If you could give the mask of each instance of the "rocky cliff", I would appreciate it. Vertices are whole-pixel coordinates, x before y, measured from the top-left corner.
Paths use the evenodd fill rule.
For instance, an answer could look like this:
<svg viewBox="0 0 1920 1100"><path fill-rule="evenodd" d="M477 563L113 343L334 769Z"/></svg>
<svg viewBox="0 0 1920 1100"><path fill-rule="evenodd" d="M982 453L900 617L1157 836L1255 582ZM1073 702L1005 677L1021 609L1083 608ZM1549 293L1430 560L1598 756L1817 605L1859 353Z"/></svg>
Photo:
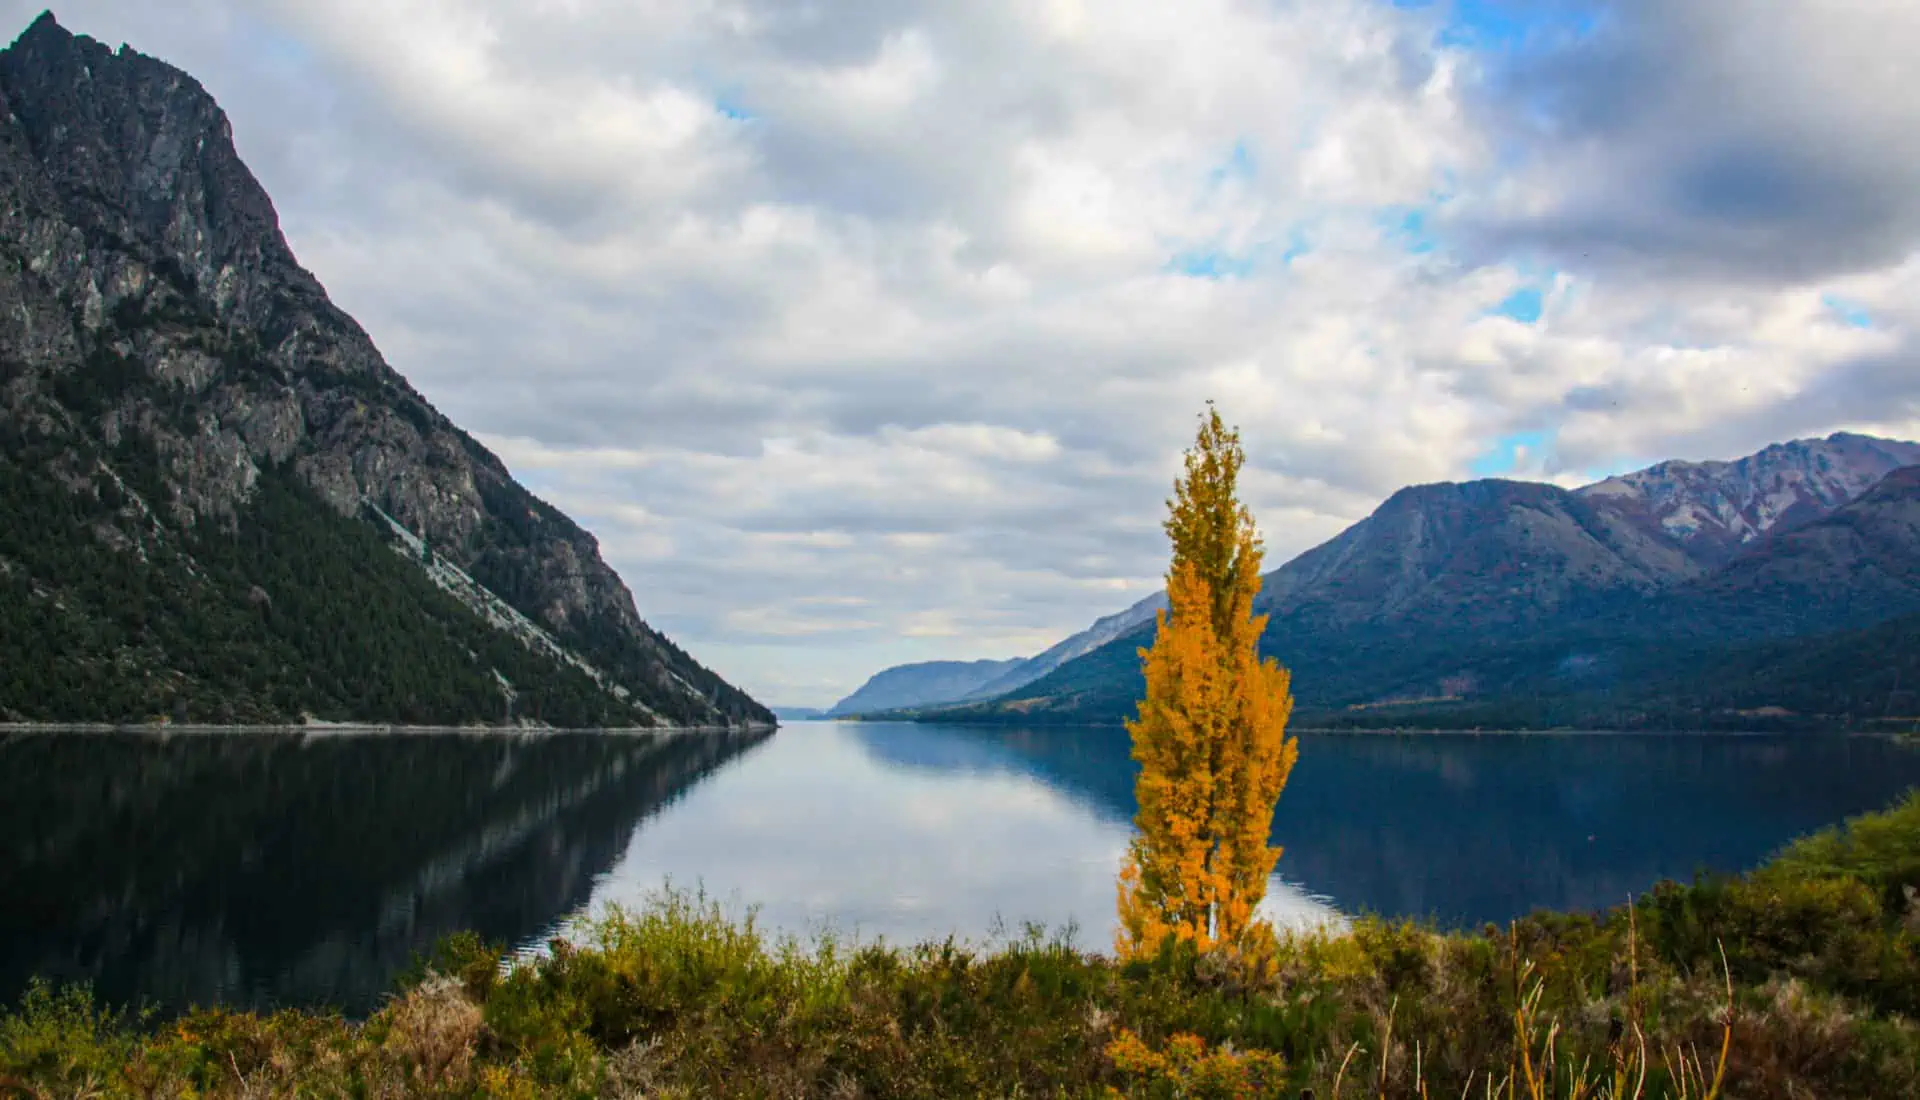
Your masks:
<svg viewBox="0 0 1920 1100"><path fill-rule="evenodd" d="M0 56L0 437L17 511L51 525L63 507L90 530L83 553L105 546L123 559L111 568L158 571L214 613L242 577L195 568L206 539L245 536L263 480L285 480L284 507L312 506L382 534L397 527L432 548L425 560L446 562L572 656L544 663L582 673L617 704L604 717L625 725L770 723L772 715L651 630L589 533L515 483L502 463L415 392L291 253L267 195L236 154L227 117L194 78L155 59L69 33L47 13ZM0 572L28 595L60 604L74 580L52 583L30 544L0 552ZM80 656L112 664L137 647L123 640ZM418 570L426 583L488 618L446 580ZM47 483L62 486L73 501L19 500ZM241 590L255 606L290 599L252 583ZM127 672L165 681L167 668ZM172 661L146 645L141 661ZM267 708L300 709L291 696ZM440 624L435 638L467 626ZM417 598L449 615L432 594Z"/></svg>
<svg viewBox="0 0 1920 1100"><path fill-rule="evenodd" d="M1633 473L1612 477L1575 491L1584 501L1643 521L1685 547L1689 554L1710 565L1723 562L1768 533L1820 518L1866 491L1894 469L1920 463L1920 444L1836 432L1824 439L1804 439L1771 445L1754 454L1729 462L1666 461Z"/></svg>
<svg viewBox="0 0 1920 1100"><path fill-rule="evenodd" d="M1762 537L1720 569L1676 591L1674 604L1686 618L1723 633L1737 631L1784 635L1814 630L1865 628L1897 615L1920 612L1920 464L1892 471L1860 495L1816 519Z"/></svg>

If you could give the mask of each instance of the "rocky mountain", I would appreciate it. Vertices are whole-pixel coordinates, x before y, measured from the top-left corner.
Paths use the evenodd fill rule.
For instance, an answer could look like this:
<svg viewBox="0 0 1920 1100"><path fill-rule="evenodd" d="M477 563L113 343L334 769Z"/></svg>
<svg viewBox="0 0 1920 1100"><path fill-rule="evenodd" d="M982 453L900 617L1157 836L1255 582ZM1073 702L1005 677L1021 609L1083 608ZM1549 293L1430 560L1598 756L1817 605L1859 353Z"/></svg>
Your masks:
<svg viewBox="0 0 1920 1100"><path fill-rule="evenodd" d="M1666 462L1569 492L1552 485L1491 479L1410 487L1395 494L1368 517L1328 542L1306 552L1265 576L1260 609L1287 623L1346 629L1367 623L1482 628L1549 621L1575 613L1596 613L1625 599L1701 582L1770 534L1822 519L1852 501L1902 465L1920 461L1920 445L1839 432L1831 437L1778 444L1733 462Z"/></svg>
<svg viewBox="0 0 1920 1100"><path fill-rule="evenodd" d="M1857 497L1824 515L1760 538L1721 569L1679 589L1671 603L1680 617L1724 633L1792 634L1867 627L1896 615L1920 611L1920 464L1894 470Z"/></svg>
<svg viewBox="0 0 1920 1100"><path fill-rule="evenodd" d="M1698 575L1700 568L1676 542L1620 513L1548 484L1490 479L1410 487L1394 494L1371 515L1333 539L1300 555L1266 576L1257 609L1285 622L1335 629L1387 623L1429 627L1456 626L1467 620L1490 627L1526 624L1593 606L1624 593L1646 593Z"/></svg>
<svg viewBox="0 0 1920 1100"><path fill-rule="evenodd" d="M1745 668L1754 662L1736 654L1770 639L1821 638L1826 652L1858 651L1842 634L1920 609L1920 473L1896 463L1920 446L1851 434L1783 444L1731 463L1667 463L1579 490L1495 479L1412 487L1398 492L1367 518L1267 575L1257 609L1271 615L1263 646L1295 670L1296 695L1306 709L1455 705L1516 697L1614 699L1625 684L1660 682L1661 698L1704 697L1673 677L1676 669ZM1115 721L1129 713L1139 687L1138 648L1151 642L1152 624L1144 622L1044 674L992 698L932 711L946 720ZM1765 658L1787 668L1812 665L1777 647Z"/></svg>
<svg viewBox="0 0 1920 1100"><path fill-rule="evenodd" d="M235 152L227 116L194 78L153 58L71 34L47 13L0 55L0 506L7 510L0 560L7 609L0 626L0 717L89 718L167 715L222 720L321 717L447 721L522 719L616 725L740 725L772 722L771 714L650 629L590 534L516 483L502 463L412 389L290 251L269 198Z"/></svg>
<svg viewBox="0 0 1920 1100"><path fill-rule="evenodd" d="M840 717L893 709L931 705L963 699L1023 664L1023 659L983 660L970 662L938 661L914 663L891 667L876 674L854 692L827 710L827 717Z"/></svg>
<svg viewBox="0 0 1920 1100"><path fill-rule="evenodd" d="M1581 488L1575 494L1590 502L1639 519L1676 540L1694 557L1710 564L1722 563L1768 532L1815 519L1852 500L1898 467L1920 463L1920 444L1837 432L1825 439L1807 439L1772 445L1752 455L1729 462L1670 461Z"/></svg>

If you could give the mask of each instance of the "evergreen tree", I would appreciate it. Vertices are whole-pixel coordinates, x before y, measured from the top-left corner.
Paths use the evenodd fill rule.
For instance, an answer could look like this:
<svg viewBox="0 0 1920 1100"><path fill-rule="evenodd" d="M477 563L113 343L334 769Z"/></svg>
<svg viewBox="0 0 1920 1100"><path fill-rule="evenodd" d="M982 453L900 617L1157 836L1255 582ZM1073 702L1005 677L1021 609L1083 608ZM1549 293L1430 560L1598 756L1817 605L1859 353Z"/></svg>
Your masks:
<svg viewBox="0 0 1920 1100"><path fill-rule="evenodd" d="M1251 614L1259 588L1262 550L1250 513L1237 499L1237 476L1245 460L1237 430L1229 431L1210 404L1176 486L1165 526L1173 547L1167 579L1170 608L1159 613L1156 639L1139 654L1144 661L1145 695L1128 727L1138 763L1136 833L1120 874L1118 951L1122 956L1153 955L1168 938L1189 940L1200 950L1242 943L1262 926L1253 918L1280 850L1268 844L1274 807L1297 755L1297 742L1285 735L1291 704L1289 673L1271 658L1261 660L1257 646L1267 618Z"/></svg>

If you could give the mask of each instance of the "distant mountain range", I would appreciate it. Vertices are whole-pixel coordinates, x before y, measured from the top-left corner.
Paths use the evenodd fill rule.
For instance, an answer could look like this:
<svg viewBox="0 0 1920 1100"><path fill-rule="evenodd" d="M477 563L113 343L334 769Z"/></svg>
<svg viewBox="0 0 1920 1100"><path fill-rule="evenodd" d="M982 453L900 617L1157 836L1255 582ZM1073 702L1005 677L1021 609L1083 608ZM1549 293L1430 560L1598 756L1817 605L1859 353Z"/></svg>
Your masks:
<svg viewBox="0 0 1920 1100"><path fill-rule="evenodd" d="M947 701L969 698L1025 663L1017 660L982 660L970 662L937 661L908 664L887 669L869 679L863 686L828 710L825 715L835 717L918 705L929 699Z"/></svg>
<svg viewBox="0 0 1920 1100"><path fill-rule="evenodd" d="M69 33L47 13L0 54L0 720L363 721L424 723L529 722L576 726L760 726L774 716L649 627L589 533L515 482L501 462L412 389L289 251L270 199L237 155L225 113L191 76L152 58Z"/></svg>
<svg viewBox="0 0 1920 1100"><path fill-rule="evenodd" d="M1029 684L1064 664L1154 621L1157 610L1166 605L1165 592L1157 592L1122 612L1100 618L1088 628L1030 658L966 662L934 661L895 665L874 675L860 688L824 712L827 716L842 717L938 703L993 699Z"/></svg>
<svg viewBox="0 0 1920 1100"><path fill-rule="evenodd" d="M1301 720L1328 725L1752 725L1896 720L1920 712L1905 693L1920 684L1920 654L1904 642L1916 629L1901 616L1920 614L1920 444L1839 433L1778 444L1735 462L1667 462L1571 491L1546 484L1495 479L1416 486L1396 492L1368 518L1267 574L1257 609L1271 617L1262 646L1293 668ZM1024 682L898 704L895 713L942 720L1110 723L1129 715L1140 690L1138 649L1152 641L1151 600L1056 648L1078 652ZM1900 669L1915 664L1903 691Z"/></svg>

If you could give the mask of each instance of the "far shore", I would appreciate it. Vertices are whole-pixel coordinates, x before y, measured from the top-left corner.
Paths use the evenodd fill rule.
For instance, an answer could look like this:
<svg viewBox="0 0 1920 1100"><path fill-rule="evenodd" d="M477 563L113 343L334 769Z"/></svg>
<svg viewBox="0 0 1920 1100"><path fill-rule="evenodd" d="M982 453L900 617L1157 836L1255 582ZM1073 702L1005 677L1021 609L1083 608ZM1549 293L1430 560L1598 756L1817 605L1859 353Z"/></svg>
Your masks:
<svg viewBox="0 0 1920 1100"><path fill-rule="evenodd" d="M407 724L318 722L293 724L110 723L63 722L0 722L0 733L37 733L191 735L285 734L343 736L412 735L491 735L540 736L553 734L662 735L768 732L777 728L774 724L759 723L739 726L677 726L584 728L535 725L411 725Z"/></svg>
<svg viewBox="0 0 1920 1100"><path fill-rule="evenodd" d="M1601 736L1740 736L1767 737L1790 736L1858 736L1903 739L1915 737L1915 732L1905 729L1846 727L1825 727L1806 729L1575 728L1571 727L1526 728L1473 728L1394 726L1368 727L1336 727L1289 726L1289 734L1346 735ZM781 724L872 724L935 725L982 729L1040 729L1124 731L1124 727L1115 723L1040 723L941 721L894 717L845 716L790 720Z"/></svg>
<svg viewBox="0 0 1920 1100"><path fill-rule="evenodd" d="M945 725L985 730L1019 728L1124 732L1123 726L1101 723L1038 723L1027 727L1016 723L916 722L908 719L846 717L788 720L772 724L728 726L592 727L557 727L541 725L425 725L386 723L323 722L280 724L134 723L76 722L0 722L0 733L136 734L157 736L265 734L315 736L380 736L465 735L540 737L544 735L589 733L622 736L772 732L778 729L815 724L874 724L887 723ZM1481 729L1413 727L1299 727L1290 728L1289 733L1323 736L1531 736L1814 737L1855 736L1908 740L1915 736L1907 730L1846 728L1787 730L1773 729L1521 728Z"/></svg>

